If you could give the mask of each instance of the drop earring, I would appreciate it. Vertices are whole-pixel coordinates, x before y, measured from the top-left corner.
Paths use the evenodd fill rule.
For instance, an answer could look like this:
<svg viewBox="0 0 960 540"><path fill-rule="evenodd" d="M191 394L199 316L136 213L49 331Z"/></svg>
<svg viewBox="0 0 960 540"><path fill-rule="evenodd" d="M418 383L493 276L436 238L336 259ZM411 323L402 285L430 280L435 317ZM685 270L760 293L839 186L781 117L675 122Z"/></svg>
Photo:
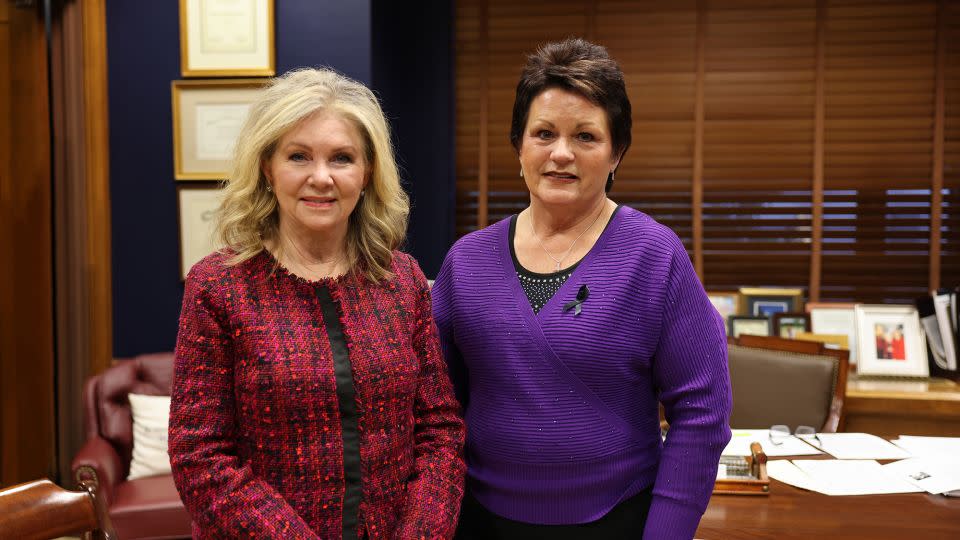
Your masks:
<svg viewBox="0 0 960 540"><path fill-rule="evenodd" d="M267 192L271 192L273 191L271 186L269 185L266 186L266 190Z"/></svg>
<svg viewBox="0 0 960 540"><path fill-rule="evenodd" d="M520 170L520 175L519 173L520 178L524 178L524 175L522 167Z"/></svg>

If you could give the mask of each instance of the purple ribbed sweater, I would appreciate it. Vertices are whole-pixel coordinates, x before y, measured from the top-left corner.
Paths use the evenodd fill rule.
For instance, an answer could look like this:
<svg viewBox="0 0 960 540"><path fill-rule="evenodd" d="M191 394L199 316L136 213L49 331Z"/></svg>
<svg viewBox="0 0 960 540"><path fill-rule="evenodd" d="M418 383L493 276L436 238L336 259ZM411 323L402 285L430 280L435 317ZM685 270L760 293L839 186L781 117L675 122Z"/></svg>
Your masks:
<svg viewBox="0 0 960 540"><path fill-rule="evenodd" d="M449 252L433 287L433 307L451 374L466 410L468 463L473 494L488 509L509 519L538 524L573 524L597 520L618 503L653 485L654 496L643 538L647 540L692 538L712 491L720 452L728 441L731 400L723 322L707 298L681 242L672 231L632 208L622 206L594 246L551 300L535 315L521 287L510 256L509 218L460 239ZM579 315L561 309L586 284L590 292ZM665 443L659 438L658 396L672 425Z"/></svg>

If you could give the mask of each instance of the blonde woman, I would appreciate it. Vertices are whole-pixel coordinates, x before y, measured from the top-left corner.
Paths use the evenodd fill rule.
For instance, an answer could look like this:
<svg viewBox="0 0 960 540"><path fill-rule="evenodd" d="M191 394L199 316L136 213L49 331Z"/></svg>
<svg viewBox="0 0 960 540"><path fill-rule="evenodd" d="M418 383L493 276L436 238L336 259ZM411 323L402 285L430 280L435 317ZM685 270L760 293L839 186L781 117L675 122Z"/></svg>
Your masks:
<svg viewBox="0 0 960 540"><path fill-rule="evenodd" d="M414 259L396 250L405 233L409 202L400 185L387 124L375 96L361 84L329 70L304 69L276 78L253 106L238 139L234 167L219 215L219 235L226 248L203 259L188 274L178 335L170 423L169 451L176 485L193 520L195 538L448 538L453 534L462 495L465 468L461 456L465 430L439 348L426 279Z"/></svg>

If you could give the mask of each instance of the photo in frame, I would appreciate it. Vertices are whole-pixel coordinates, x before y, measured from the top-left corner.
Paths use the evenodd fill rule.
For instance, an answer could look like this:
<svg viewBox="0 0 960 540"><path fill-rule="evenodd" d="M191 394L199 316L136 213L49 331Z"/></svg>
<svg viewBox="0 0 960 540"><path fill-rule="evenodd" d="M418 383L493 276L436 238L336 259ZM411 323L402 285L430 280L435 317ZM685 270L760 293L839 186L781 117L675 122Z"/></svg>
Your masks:
<svg viewBox="0 0 960 540"><path fill-rule="evenodd" d="M274 76L275 67L274 0L179 0L180 28L181 72L183 77L258 76Z"/></svg>
<svg viewBox="0 0 960 540"><path fill-rule="evenodd" d="M771 321L769 317L764 316L736 315L729 318L729 335L735 338L743 334L763 336L771 336Z"/></svg>
<svg viewBox="0 0 960 540"><path fill-rule="evenodd" d="M846 335L849 346L849 361L851 365L857 364L858 352L857 326L855 319L855 303L810 302L805 307L806 311L810 316L810 324L811 332L818 334L839 334Z"/></svg>
<svg viewBox="0 0 960 540"><path fill-rule="evenodd" d="M723 318L724 322L727 323L730 317L736 315L740 315L740 294L736 291L708 291L707 296L711 303Z"/></svg>
<svg viewBox="0 0 960 540"><path fill-rule="evenodd" d="M901 306L858 304L855 308L859 350L858 373L868 375L923 377L930 376L924 336L920 329L919 317L916 308L912 306Z"/></svg>
<svg viewBox="0 0 960 540"><path fill-rule="evenodd" d="M178 184L177 188L179 237L180 241L180 273L181 281L185 278L191 267L203 258L219 248L219 244L215 238L215 217L221 201L222 192L220 183L213 183L209 185L189 184Z"/></svg>
<svg viewBox="0 0 960 540"><path fill-rule="evenodd" d="M810 331L810 323L809 316L805 313L795 313L787 312L785 313L777 313L773 315L772 322L773 323L772 330L774 336L790 339L797 339L798 334Z"/></svg>
<svg viewBox="0 0 960 540"><path fill-rule="evenodd" d="M747 315L772 317L776 313L789 313L802 311L802 289L796 288L762 288L744 287L739 290L742 298L743 313Z"/></svg>
<svg viewBox="0 0 960 540"><path fill-rule="evenodd" d="M228 176L235 144L240 130L246 120L251 105L260 95L264 81L257 79L237 79L217 81L173 81L171 89L173 113L174 155L174 175L176 180L223 180Z"/></svg>

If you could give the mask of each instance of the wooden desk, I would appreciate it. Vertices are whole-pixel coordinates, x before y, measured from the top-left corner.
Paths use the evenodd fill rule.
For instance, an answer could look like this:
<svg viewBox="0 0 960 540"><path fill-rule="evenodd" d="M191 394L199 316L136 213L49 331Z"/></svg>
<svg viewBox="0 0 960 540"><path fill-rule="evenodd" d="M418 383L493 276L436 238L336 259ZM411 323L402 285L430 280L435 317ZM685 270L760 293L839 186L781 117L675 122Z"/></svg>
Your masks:
<svg viewBox="0 0 960 540"><path fill-rule="evenodd" d="M812 539L851 540L859 539L886 540L920 539L927 540L955 540L960 537L960 499L924 494L857 496L828 496L795 488L771 479L771 494L766 497L719 495L713 496L698 529L697 538L707 540L808 540Z"/></svg>
<svg viewBox="0 0 960 540"><path fill-rule="evenodd" d="M932 379L928 381L876 380L860 380L853 376L848 380L845 404L845 423L843 431L871 433L892 439L900 434L942 436L960 436L960 384L947 379Z"/></svg>

